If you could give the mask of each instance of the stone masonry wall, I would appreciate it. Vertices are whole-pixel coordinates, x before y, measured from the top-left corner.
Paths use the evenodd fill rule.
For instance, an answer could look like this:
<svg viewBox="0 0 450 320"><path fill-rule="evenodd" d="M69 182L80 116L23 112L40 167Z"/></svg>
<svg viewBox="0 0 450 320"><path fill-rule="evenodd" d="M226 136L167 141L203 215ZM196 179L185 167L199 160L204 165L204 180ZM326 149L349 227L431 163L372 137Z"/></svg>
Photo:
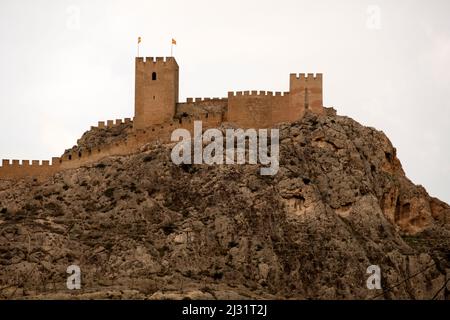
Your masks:
<svg viewBox="0 0 450 320"><path fill-rule="evenodd" d="M219 126L223 121L223 115L206 113L195 117L186 117L164 124L151 126L145 129L135 131L123 141L104 146L99 148L95 148L85 151L72 152L65 154L61 157L56 157L52 158L52 162L46 160L41 162L37 160L30 161L28 160L11 160L4 159L0 168L0 179L7 180L14 180L27 177L39 179L44 179L62 170L71 169L94 163L106 157L118 155L127 155L138 152L144 144L154 142L170 142L171 134L176 128L183 128L193 132L193 124L195 120L201 120L204 129Z"/></svg>
<svg viewBox="0 0 450 320"><path fill-rule="evenodd" d="M242 92L228 92L228 112L227 117L229 122L232 122L243 128L267 128L272 126L277 123L289 120L289 93L257 91L246 91Z"/></svg>

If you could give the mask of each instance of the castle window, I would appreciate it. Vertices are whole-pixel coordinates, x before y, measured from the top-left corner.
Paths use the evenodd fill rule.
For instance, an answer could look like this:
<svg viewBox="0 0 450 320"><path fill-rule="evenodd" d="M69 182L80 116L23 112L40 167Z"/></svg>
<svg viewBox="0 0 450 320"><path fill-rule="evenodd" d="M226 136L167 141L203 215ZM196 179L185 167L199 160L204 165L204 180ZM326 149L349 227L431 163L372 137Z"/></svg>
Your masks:
<svg viewBox="0 0 450 320"><path fill-rule="evenodd" d="M72 156L70 154L68 157L68 160L72 160Z"/></svg>
<svg viewBox="0 0 450 320"><path fill-rule="evenodd" d="M153 72L152 75L152 80L156 80L157 79L157 75L156 72Z"/></svg>
<svg viewBox="0 0 450 320"><path fill-rule="evenodd" d="M308 90L309 89L305 88L305 108L308 109L309 109L309 99Z"/></svg>

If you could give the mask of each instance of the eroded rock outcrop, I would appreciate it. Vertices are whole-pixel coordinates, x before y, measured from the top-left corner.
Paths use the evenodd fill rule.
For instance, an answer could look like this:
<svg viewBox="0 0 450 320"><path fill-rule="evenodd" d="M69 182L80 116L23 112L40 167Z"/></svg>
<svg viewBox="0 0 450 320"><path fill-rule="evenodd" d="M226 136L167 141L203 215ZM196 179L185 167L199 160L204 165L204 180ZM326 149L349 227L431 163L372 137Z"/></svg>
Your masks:
<svg viewBox="0 0 450 320"><path fill-rule="evenodd" d="M112 157L93 165L62 172L42 183L31 180L0 183L0 298L128 298L175 299L305 298L360 299L378 298L429 299L441 288L449 274L450 206L429 196L423 187L415 185L405 177L394 147L382 132L362 126L350 118L337 116L328 111L328 115L307 114L300 122L280 125L280 170L276 176L260 176L258 165L174 165L170 159L171 145L149 145L139 154L126 157ZM78 264L82 271L82 290L73 292L66 289L66 267L72 264ZM382 271L382 290L368 290L366 286L368 265L379 265ZM85 141L90 145L103 140L90 135ZM442 290L437 298L445 298L446 291Z"/></svg>

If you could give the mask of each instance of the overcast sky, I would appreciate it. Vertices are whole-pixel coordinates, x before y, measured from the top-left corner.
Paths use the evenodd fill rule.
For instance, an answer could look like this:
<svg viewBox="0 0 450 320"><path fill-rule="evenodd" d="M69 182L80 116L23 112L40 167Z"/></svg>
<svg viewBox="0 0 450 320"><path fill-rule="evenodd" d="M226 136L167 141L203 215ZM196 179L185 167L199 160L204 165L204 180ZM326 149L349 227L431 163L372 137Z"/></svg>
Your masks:
<svg viewBox="0 0 450 320"><path fill-rule="evenodd" d="M170 54L170 41L173 36L178 43L174 50L180 69L180 101L187 97L225 97L228 90L260 90L289 91L289 73L324 73L324 105L336 107L338 114L349 116L361 123L384 131L394 144L407 175L414 183L423 185L431 195L450 202L450 147L450 0L420 1L335 1L260 1L200 1L24 0L0 0L0 115L2 122L0 132L0 158L21 159L46 159L61 155L66 148L73 146L81 135L99 120L132 117L134 110L134 61L137 37L142 36L141 54L148 56L166 56Z"/></svg>

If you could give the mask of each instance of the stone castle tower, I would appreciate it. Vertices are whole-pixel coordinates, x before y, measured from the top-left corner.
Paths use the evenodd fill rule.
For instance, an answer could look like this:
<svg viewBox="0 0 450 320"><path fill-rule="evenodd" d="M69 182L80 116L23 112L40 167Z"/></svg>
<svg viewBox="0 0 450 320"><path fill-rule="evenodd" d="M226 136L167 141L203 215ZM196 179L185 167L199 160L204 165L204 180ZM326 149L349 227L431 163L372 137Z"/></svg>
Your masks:
<svg viewBox="0 0 450 320"><path fill-rule="evenodd" d="M259 91L229 92L227 98L205 98L205 102L202 98L192 99L188 98L186 102L179 102L179 67L174 57L149 57L145 58L137 57L136 61L135 80L135 114L133 122L133 129L139 130L173 121L175 116L180 109L186 110L186 104L191 107L190 114L196 114L196 107L207 106L221 106L222 119L233 123L244 128L253 127L258 128L269 127L282 122L289 122L301 119L307 110L319 114L323 112L322 85L322 74L290 74L288 92L274 92Z"/></svg>
<svg viewBox="0 0 450 320"><path fill-rule="evenodd" d="M179 68L176 60L172 57L163 58L161 57L144 59L140 57L136 58L135 81L135 115L133 125L135 129L142 129L154 125L170 122L174 117L178 100L179 76Z"/></svg>

